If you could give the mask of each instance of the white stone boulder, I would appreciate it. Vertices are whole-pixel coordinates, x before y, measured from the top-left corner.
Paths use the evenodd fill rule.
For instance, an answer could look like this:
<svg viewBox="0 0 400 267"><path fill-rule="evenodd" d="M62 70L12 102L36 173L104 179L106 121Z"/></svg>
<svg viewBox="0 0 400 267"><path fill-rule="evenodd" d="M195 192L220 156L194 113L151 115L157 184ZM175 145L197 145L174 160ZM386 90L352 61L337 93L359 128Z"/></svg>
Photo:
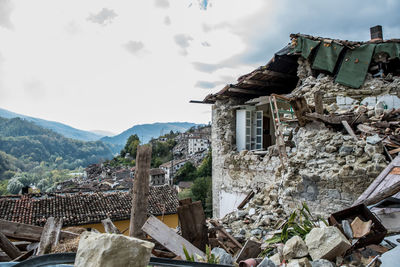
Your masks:
<svg viewBox="0 0 400 267"><path fill-rule="evenodd" d="M88 232L84 232L80 237L79 244L74 266L79 267L110 267L125 266L144 267L148 265L154 244L149 242L119 234L104 234Z"/></svg>
<svg viewBox="0 0 400 267"><path fill-rule="evenodd" d="M333 226L322 228L314 228L306 235L305 242L308 248L308 252L313 260L321 259L334 260L338 256L343 255L351 246L350 242L346 238L340 231L339 229Z"/></svg>
<svg viewBox="0 0 400 267"><path fill-rule="evenodd" d="M305 258L297 259L291 259L287 265L285 266L288 267L312 267L311 263L309 262L308 258L304 257Z"/></svg>
<svg viewBox="0 0 400 267"><path fill-rule="evenodd" d="M301 237L297 236L294 236L286 242L283 248L283 256L285 260L296 258L300 258L304 257L308 255L308 249L305 242L303 241Z"/></svg>

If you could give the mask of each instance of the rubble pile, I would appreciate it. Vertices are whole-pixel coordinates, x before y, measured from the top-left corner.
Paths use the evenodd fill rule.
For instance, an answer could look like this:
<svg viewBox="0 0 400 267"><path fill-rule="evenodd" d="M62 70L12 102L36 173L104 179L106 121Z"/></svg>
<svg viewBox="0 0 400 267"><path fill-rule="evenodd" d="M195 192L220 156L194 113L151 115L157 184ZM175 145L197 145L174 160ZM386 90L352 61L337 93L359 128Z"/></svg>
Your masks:
<svg viewBox="0 0 400 267"><path fill-rule="evenodd" d="M326 104L328 111L335 111L339 108L336 102L337 102L338 98L341 99L348 97L347 102L342 104L345 106L348 105L355 105L367 103L373 107L378 102L374 96L391 95L400 97L400 76L394 76L390 74L385 77L374 77L368 72L364 83L360 88L356 89L339 84L334 82L334 77L332 76L321 73L316 77L313 76L313 72L311 68L311 64L310 60L299 57L298 62L297 76L299 77L299 85L293 90L289 96L298 96L303 95L306 99L308 104L314 105L314 94L317 92L323 92L323 96L324 104Z"/></svg>

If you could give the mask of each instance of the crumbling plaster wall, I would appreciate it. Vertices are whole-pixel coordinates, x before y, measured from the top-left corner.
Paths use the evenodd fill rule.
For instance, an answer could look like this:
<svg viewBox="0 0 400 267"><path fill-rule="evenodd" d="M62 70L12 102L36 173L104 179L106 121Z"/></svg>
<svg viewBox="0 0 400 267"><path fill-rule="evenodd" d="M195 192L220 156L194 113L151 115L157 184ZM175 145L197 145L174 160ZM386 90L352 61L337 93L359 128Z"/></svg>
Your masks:
<svg viewBox="0 0 400 267"><path fill-rule="evenodd" d="M240 103L240 99L230 99L222 101L217 101L213 107L212 118L213 186L213 209L215 217L222 217L234 209L251 189L261 190L252 205L263 206L276 215L289 212L302 201L306 201L311 209L316 213L325 216L333 212L350 206L387 165L381 144L374 145L368 144L363 140L356 141L346 134L328 128L322 123L314 122L298 129L287 129L293 131L294 135L293 139L295 146L291 148L287 147L288 157L288 162L282 166L274 146L270 147L264 158L247 151L236 152L235 143L235 111L232 107ZM300 59L298 74L300 82L293 94L303 94L309 103L313 104L314 92L321 90L325 93L324 98L325 108L337 109L335 102L338 95L349 96L359 101L367 97L388 94L400 95L400 79L389 77L385 79L374 79L369 76L361 89L351 89L334 83L332 76L320 75L316 78L312 77L308 62ZM234 202L231 198L223 199L227 194L236 194L237 198ZM225 201L232 203L228 211Z"/></svg>

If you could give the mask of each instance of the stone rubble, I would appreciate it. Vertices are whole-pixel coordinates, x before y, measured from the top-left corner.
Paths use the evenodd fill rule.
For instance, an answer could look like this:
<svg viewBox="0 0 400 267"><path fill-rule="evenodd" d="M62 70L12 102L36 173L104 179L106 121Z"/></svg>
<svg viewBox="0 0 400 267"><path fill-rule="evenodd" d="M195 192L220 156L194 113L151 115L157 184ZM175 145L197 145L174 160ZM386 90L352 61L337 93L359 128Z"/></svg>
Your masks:
<svg viewBox="0 0 400 267"><path fill-rule="evenodd" d="M295 259L302 258L308 255L308 249L305 243L301 237L299 236L294 236L285 243L283 250L283 255L284 259L288 260L291 259Z"/></svg>
<svg viewBox="0 0 400 267"><path fill-rule="evenodd" d="M314 228L306 235L305 242L307 246L310 255L313 260L323 259L332 260L336 259L336 257L344 254L351 246L350 242L346 238L340 231L339 229L333 226L322 228Z"/></svg>
<svg viewBox="0 0 400 267"><path fill-rule="evenodd" d="M153 243L145 241L139 239L118 234L102 234L90 232L83 232L80 238L78 249L74 266L79 267L110 267L125 266L144 267L148 265L154 245Z"/></svg>

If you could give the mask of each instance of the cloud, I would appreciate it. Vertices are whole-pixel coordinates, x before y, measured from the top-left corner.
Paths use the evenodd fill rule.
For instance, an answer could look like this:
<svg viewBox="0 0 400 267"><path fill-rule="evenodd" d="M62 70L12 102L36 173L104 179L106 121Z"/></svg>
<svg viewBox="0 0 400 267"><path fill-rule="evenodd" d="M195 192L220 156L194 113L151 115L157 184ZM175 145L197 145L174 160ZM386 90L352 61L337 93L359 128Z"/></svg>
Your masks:
<svg viewBox="0 0 400 267"><path fill-rule="evenodd" d="M123 45L126 50L131 53L134 54L138 53L138 52L144 48L144 46L143 42L139 41L132 41L132 40Z"/></svg>
<svg viewBox="0 0 400 267"><path fill-rule="evenodd" d="M112 23L113 19L118 16L113 9L103 8L99 13L95 14L90 14L87 20L93 22L93 23L97 23L101 25L106 25Z"/></svg>
<svg viewBox="0 0 400 267"><path fill-rule="evenodd" d="M210 89L216 87L216 86L221 84L224 82L218 81L213 82L207 81L197 81L195 85L195 87L197 87L205 89Z"/></svg>
<svg viewBox="0 0 400 267"><path fill-rule="evenodd" d="M81 31L80 26L79 24L74 21L72 21L68 23L64 28L67 33L71 35L74 35L80 32Z"/></svg>
<svg viewBox="0 0 400 267"><path fill-rule="evenodd" d="M171 20L169 16L166 16L164 19L164 24L168 26L171 24Z"/></svg>
<svg viewBox="0 0 400 267"><path fill-rule="evenodd" d="M9 0L0 0L0 26L1 26L8 29L13 29L13 25L10 18L12 12L14 8L14 7L11 1Z"/></svg>
<svg viewBox="0 0 400 267"><path fill-rule="evenodd" d="M211 45L206 41L205 41L200 44L205 47L210 47Z"/></svg>
<svg viewBox="0 0 400 267"><path fill-rule="evenodd" d="M46 92L46 88L44 84L40 81L36 79L32 79L28 81L25 81L23 85L24 93L31 97L35 99L41 99L45 96Z"/></svg>
<svg viewBox="0 0 400 267"><path fill-rule="evenodd" d="M168 0L155 0L155 6L161 8L168 8L170 5Z"/></svg>
<svg viewBox="0 0 400 267"><path fill-rule="evenodd" d="M187 49L190 45L190 41L194 40L193 39L190 35L184 34L177 34L179 35L175 35L174 38L176 44L181 47L181 53L185 56L188 54Z"/></svg>
<svg viewBox="0 0 400 267"><path fill-rule="evenodd" d="M221 64L211 64L199 62L193 62L192 64L196 70L203 72L209 73L213 73L215 71L223 67Z"/></svg>

